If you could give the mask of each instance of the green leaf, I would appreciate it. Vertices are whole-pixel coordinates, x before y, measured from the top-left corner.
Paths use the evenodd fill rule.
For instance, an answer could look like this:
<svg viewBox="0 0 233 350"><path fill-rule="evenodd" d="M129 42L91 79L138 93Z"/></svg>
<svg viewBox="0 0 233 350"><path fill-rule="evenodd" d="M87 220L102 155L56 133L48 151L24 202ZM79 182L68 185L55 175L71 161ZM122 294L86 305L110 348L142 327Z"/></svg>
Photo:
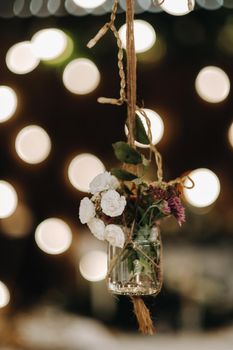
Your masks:
<svg viewBox="0 0 233 350"><path fill-rule="evenodd" d="M149 166L151 162L151 161L147 159L144 155L142 155L143 161L142 162L145 168L146 167L147 168L148 166L149 168Z"/></svg>
<svg viewBox="0 0 233 350"><path fill-rule="evenodd" d="M137 178L137 176L132 173L129 172L121 169L116 168L112 168L111 170L111 174L115 176L119 179L125 181L131 181Z"/></svg>
<svg viewBox="0 0 233 350"><path fill-rule="evenodd" d="M142 156L140 153L130 146L125 142L124 142L121 141L114 144L113 145L114 151L117 158L119 160L124 163L133 164L135 165L143 163L142 162Z"/></svg>
<svg viewBox="0 0 233 350"><path fill-rule="evenodd" d="M135 126L135 139L139 142L143 144L148 145L150 143L149 140L149 139L143 124L141 119L136 113Z"/></svg>

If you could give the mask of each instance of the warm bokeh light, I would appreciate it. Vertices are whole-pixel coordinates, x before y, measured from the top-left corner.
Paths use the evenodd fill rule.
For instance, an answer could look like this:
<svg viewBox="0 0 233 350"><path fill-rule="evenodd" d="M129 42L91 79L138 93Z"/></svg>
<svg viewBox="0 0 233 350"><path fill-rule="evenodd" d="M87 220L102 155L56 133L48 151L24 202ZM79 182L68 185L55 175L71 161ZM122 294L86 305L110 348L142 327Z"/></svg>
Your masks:
<svg viewBox="0 0 233 350"><path fill-rule="evenodd" d="M228 138L231 145L233 148L233 121L229 129L228 134Z"/></svg>
<svg viewBox="0 0 233 350"><path fill-rule="evenodd" d="M11 216L1 220L0 223L1 229L6 235L11 237L12 238L20 238L25 236L31 232L34 220L33 215L31 211L26 205L22 203L18 203L18 204L15 211L14 212Z"/></svg>
<svg viewBox="0 0 233 350"><path fill-rule="evenodd" d="M8 305L8 304L10 300L10 295L9 291L7 287L4 283L0 281L0 308L2 308Z"/></svg>
<svg viewBox="0 0 233 350"><path fill-rule="evenodd" d="M105 168L103 164L100 160L100 159L93 155L88 153L84 153L77 156L72 160L68 168L68 177L71 183L74 187L80 191L85 192L89 192L89 185L92 180L99 174L104 172Z"/></svg>
<svg viewBox="0 0 233 350"><path fill-rule="evenodd" d="M149 10L149 9L151 6L152 5L151 0L138 0L137 2L140 7L145 11Z"/></svg>
<svg viewBox="0 0 233 350"><path fill-rule="evenodd" d="M38 246L41 250L48 254L56 255L65 252L70 247L72 240L72 233L70 228L67 223L62 220L58 218L48 218L39 224L35 232L35 239Z"/></svg>
<svg viewBox="0 0 233 350"><path fill-rule="evenodd" d="M100 6L106 2L106 0L73 0L74 3L79 6L85 8L89 8L89 9L98 7L99 6Z"/></svg>
<svg viewBox="0 0 233 350"><path fill-rule="evenodd" d="M228 95L230 91L230 81L227 75L221 68L214 66L207 66L202 69L197 76L195 84L196 90L200 97L204 100L211 103L217 103L223 101Z"/></svg>
<svg viewBox="0 0 233 350"><path fill-rule="evenodd" d="M218 178L214 172L208 169L204 168L200 168L191 172L189 175L195 184L194 188L190 189L184 189L184 194L186 199L188 203L195 207L201 208L206 207L214 203L217 199L219 195L220 191L220 182ZM185 185L190 186L190 181L186 179Z"/></svg>
<svg viewBox="0 0 233 350"><path fill-rule="evenodd" d="M134 25L135 45L135 49L137 53L141 53L146 51L150 49L154 44L156 40L156 34L154 29L148 22L141 20L134 20ZM126 47L126 25L124 24L119 30L119 34L124 48Z"/></svg>
<svg viewBox="0 0 233 350"><path fill-rule="evenodd" d="M35 56L42 60L53 60L57 58L63 54L68 44L68 40L66 34L61 30L54 28L49 28L47 29L43 29L39 31L33 36L31 41L32 45L32 49Z"/></svg>
<svg viewBox="0 0 233 350"><path fill-rule="evenodd" d="M188 4L188 0L181 0L177 1L171 0L165 0L160 6L163 10L169 14L179 16L188 14L191 10L189 8ZM194 8L195 2L194 0L191 0L191 4L193 5Z"/></svg>
<svg viewBox="0 0 233 350"><path fill-rule="evenodd" d="M50 152L51 148L51 144L50 137L44 129L39 126L35 125L29 125L21 130L18 134L16 138L15 145L16 151L19 157L24 161L30 164L36 164L41 162L45 160L48 156Z"/></svg>
<svg viewBox="0 0 233 350"><path fill-rule="evenodd" d="M9 120L14 114L16 110L17 106L17 96L13 89L7 86L0 86L0 123Z"/></svg>
<svg viewBox="0 0 233 350"><path fill-rule="evenodd" d="M13 186L9 183L5 181L1 180L0 181L0 219L6 218L12 215L16 209L18 202L18 197L16 192Z"/></svg>
<svg viewBox="0 0 233 350"><path fill-rule="evenodd" d="M197 4L204 8L208 10L216 10L222 7L224 3L224 0L196 0Z"/></svg>
<svg viewBox="0 0 233 350"><path fill-rule="evenodd" d="M25 41L16 44L11 47L8 51L6 55L6 62L8 69L12 72L16 74L25 74L30 72L34 70L38 65L40 61L33 53L31 44L29 41Z"/></svg>
<svg viewBox="0 0 233 350"><path fill-rule="evenodd" d="M152 144L156 145L162 138L163 137L164 129L164 124L162 119L159 115L159 114L154 111L150 109L144 109L145 112L150 121L151 125L152 139ZM148 128L147 123L145 118L141 113L137 112L142 122L147 133L148 133ZM149 145L145 145L135 141L135 143L138 147L145 148L149 147ZM127 136L128 134L128 129L126 125L125 126L125 132Z"/></svg>
<svg viewBox="0 0 233 350"><path fill-rule="evenodd" d="M83 277L87 280L93 282L101 281L101 280L105 279L107 272L107 255L105 252L101 251L93 251L86 253L81 259L79 265L80 272Z"/></svg>
<svg viewBox="0 0 233 350"><path fill-rule="evenodd" d="M98 85L100 81L100 74L98 69L94 63L90 60L85 58L80 58L72 61L67 65L63 73L63 82L66 88L70 91L75 94L81 94L79 95L87 94L95 90Z"/></svg>

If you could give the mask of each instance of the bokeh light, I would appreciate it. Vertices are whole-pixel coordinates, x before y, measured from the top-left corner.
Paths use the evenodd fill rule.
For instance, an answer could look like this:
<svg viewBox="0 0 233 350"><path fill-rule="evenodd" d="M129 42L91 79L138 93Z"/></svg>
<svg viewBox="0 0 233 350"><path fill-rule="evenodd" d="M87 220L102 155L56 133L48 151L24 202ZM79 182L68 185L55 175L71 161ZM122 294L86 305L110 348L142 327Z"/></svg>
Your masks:
<svg viewBox="0 0 233 350"><path fill-rule="evenodd" d="M72 233L70 228L67 223L62 220L58 218L48 218L39 224L35 232L35 240L39 248L46 253L54 255L60 254L66 251L70 247L72 240Z"/></svg>
<svg viewBox="0 0 233 350"><path fill-rule="evenodd" d="M213 103L217 103L222 101L227 98L230 91L230 81L227 75L221 68L214 66L207 66L202 69L199 73L196 79L195 83L195 87L197 92L202 99L208 102Z"/></svg>
<svg viewBox="0 0 233 350"><path fill-rule="evenodd" d="M68 177L71 183L74 187L80 191L85 192L89 192L89 185L92 180L99 174L104 172L105 168L103 164L100 160L100 159L93 155L88 153L84 153L77 156L72 160L68 168Z"/></svg>
<svg viewBox="0 0 233 350"><path fill-rule="evenodd" d="M97 7L100 6L106 2L106 0L73 0L73 2L77 5L81 7L86 8L92 9Z"/></svg>
<svg viewBox="0 0 233 350"><path fill-rule="evenodd" d="M9 183L3 180L0 180L0 218L6 218L13 214L16 209L18 201L18 197L16 192L13 186Z"/></svg>
<svg viewBox="0 0 233 350"><path fill-rule="evenodd" d="M57 15L59 12L59 10L61 6L61 0L48 0L47 6L49 13L53 15Z"/></svg>
<svg viewBox="0 0 233 350"><path fill-rule="evenodd" d="M68 40L66 34L61 30L54 28L50 28L46 29L43 29L39 31L33 36L31 41L32 45L32 49L35 56L42 60L49 61L49 60L53 60L57 58L63 54L66 49L68 44Z"/></svg>
<svg viewBox="0 0 233 350"><path fill-rule="evenodd" d="M231 145L233 148L233 121L229 129L228 134L228 138Z"/></svg>
<svg viewBox="0 0 233 350"><path fill-rule="evenodd" d="M25 74L30 72L34 70L38 65L40 61L33 53L31 46L31 44L29 41L25 41L16 44L11 47L8 51L6 55L6 62L8 69L12 72L16 74Z"/></svg>
<svg viewBox="0 0 233 350"><path fill-rule="evenodd" d="M189 175L195 184L194 188L190 189L184 189L184 196L188 203L195 207L202 208L209 206L214 203L217 199L220 193L220 182L218 178L214 172L208 169L204 168L200 168L191 172ZM187 179L185 183L186 186L190 186L190 181Z"/></svg>
<svg viewBox="0 0 233 350"><path fill-rule="evenodd" d="M33 225L34 220L33 215L31 211L26 205L22 203L18 203L16 209L13 214L9 217L5 218L0 221L1 229L6 235L11 237L12 238L19 238L23 237L27 235L31 232Z"/></svg>
<svg viewBox="0 0 233 350"><path fill-rule="evenodd" d="M154 29L148 22L141 20L134 20L134 26L135 46L135 51L138 53L142 53L148 51L155 44L156 38L156 34ZM119 34L122 41L123 47L126 48L126 25L124 24L119 30Z"/></svg>
<svg viewBox="0 0 233 350"><path fill-rule="evenodd" d="M39 126L35 125L29 125L21 130L18 134L16 138L15 145L16 151L18 155L21 159L27 163L32 164L36 164L41 162L45 160L48 156L50 152L51 148L51 144L50 137L44 129Z"/></svg>
<svg viewBox="0 0 233 350"><path fill-rule="evenodd" d="M222 7L224 2L224 0L196 0L197 4L204 8L208 10L216 10Z"/></svg>
<svg viewBox="0 0 233 350"><path fill-rule="evenodd" d="M152 144L156 145L162 138L164 133L164 124L162 119L159 115L159 114L154 111L150 109L144 109L148 118L149 119L151 124L152 140ZM148 135L148 128L146 120L144 116L139 112L137 112L142 122L147 133ZM145 148L149 147L149 145L145 145L135 141L135 143L138 147ZM125 126L125 132L127 136L128 134L128 129L126 125Z"/></svg>
<svg viewBox="0 0 233 350"><path fill-rule="evenodd" d="M149 9L151 5L151 0L138 0L137 2L140 7L144 10L145 10L145 11Z"/></svg>
<svg viewBox="0 0 233 350"><path fill-rule="evenodd" d="M8 289L6 285L1 281L0 282L0 308L2 308L8 305L8 304L10 300L10 294Z"/></svg>
<svg viewBox="0 0 233 350"><path fill-rule="evenodd" d="M100 74L98 69L94 63L90 60L85 58L80 58L72 61L67 65L63 73L63 82L66 88L73 93L82 95L87 94L91 92L96 89L100 81Z"/></svg>
<svg viewBox="0 0 233 350"><path fill-rule="evenodd" d="M224 0L224 7L231 9L233 9L233 1L231 0Z"/></svg>
<svg viewBox="0 0 233 350"><path fill-rule="evenodd" d="M101 281L101 280L105 279L107 272L107 255L105 252L101 251L91 251L87 253L80 259L79 267L81 275L87 280L93 282Z"/></svg>
<svg viewBox="0 0 233 350"><path fill-rule="evenodd" d="M171 0L165 0L160 6L163 10L169 14L179 16L188 14L188 13L192 11L189 8L188 4L188 0L181 0L177 1ZM195 2L194 0L191 0L192 8L194 8Z"/></svg>
<svg viewBox="0 0 233 350"><path fill-rule="evenodd" d="M0 86L0 123L9 120L14 114L16 110L17 106L17 96L13 89L7 86Z"/></svg>

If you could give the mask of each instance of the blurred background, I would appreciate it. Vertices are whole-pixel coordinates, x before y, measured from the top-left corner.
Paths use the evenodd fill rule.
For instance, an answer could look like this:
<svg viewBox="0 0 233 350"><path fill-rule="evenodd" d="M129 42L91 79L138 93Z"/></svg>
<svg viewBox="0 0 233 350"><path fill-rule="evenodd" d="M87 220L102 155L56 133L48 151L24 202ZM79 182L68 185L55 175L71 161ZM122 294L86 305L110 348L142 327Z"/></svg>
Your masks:
<svg viewBox="0 0 233 350"><path fill-rule="evenodd" d="M180 228L170 219L162 223L164 250L164 286L158 298L148 297L145 301L152 313L159 335L149 338L139 336L131 303L127 297L115 297L108 294L105 280L107 265L106 245L94 238L78 219L79 200L87 194L89 182L98 174L116 165L111 144L119 140L125 140L124 126L126 117L126 108L97 104L98 96L119 97L119 85L117 62L117 49L114 36L109 32L91 51L85 45L109 18L113 0L0 0L0 329L0 348L5 350L26 349L101 349L106 348L143 349L233 349L233 258L232 249L233 235L232 166L233 144L233 63L233 0L198 0L189 2L196 7L191 13L186 0L165 0L161 6L153 4L151 0L135 0L135 35L138 65L138 104L147 109L152 125L153 141L163 155L165 176L167 181L190 172L196 187L183 193L187 216L185 224ZM120 0L119 12L116 22L124 44L125 38L125 0ZM156 172L152 167L149 177L154 181Z"/></svg>

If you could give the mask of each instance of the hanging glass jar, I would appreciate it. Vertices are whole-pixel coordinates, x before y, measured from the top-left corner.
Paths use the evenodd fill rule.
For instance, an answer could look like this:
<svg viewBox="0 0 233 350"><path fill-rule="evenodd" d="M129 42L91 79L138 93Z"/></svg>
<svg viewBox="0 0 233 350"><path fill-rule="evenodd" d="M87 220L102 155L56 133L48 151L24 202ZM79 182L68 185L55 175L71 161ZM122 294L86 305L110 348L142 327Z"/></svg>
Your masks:
<svg viewBox="0 0 233 350"><path fill-rule="evenodd" d="M153 295L158 294L161 288L162 282L161 254L162 248L160 230L156 225L151 228L144 228L149 231L148 239L144 239L145 235L141 234L143 232L135 232L132 239L122 248L116 247L109 244L108 253L108 287L109 291L116 294L135 296L146 295Z"/></svg>

